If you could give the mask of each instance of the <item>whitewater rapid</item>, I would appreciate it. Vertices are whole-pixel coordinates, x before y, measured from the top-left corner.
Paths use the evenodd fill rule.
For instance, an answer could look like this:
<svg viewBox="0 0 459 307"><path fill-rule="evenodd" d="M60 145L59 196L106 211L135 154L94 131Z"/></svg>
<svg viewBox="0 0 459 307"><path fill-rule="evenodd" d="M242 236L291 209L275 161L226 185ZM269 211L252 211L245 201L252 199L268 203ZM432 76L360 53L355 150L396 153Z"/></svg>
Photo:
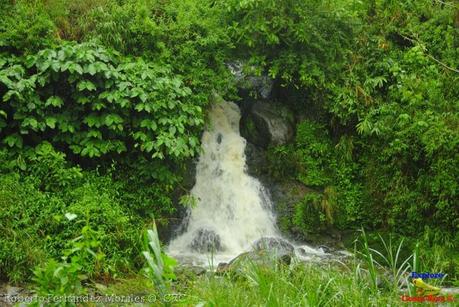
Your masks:
<svg viewBox="0 0 459 307"><path fill-rule="evenodd" d="M241 116L238 106L231 102L222 101L213 105L209 113L210 125L202 135L202 151L196 167L196 182L190 193L196 201L184 222L184 231L169 243L168 253L182 261L208 264L229 260L249 249L252 243L262 237L279 237L275 224L275 217L272 212L270 197L260 182L247 174L245 153L246 141L239 133L239 123Z"/></svg>

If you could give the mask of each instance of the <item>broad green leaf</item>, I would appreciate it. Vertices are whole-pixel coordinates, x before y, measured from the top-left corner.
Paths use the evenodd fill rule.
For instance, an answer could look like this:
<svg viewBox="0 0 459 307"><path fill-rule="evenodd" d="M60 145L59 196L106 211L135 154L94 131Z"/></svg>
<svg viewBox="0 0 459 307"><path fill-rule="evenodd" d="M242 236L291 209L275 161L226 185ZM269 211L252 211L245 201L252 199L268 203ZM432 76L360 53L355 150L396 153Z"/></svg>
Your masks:
<svg viewBox="0 0 459 307"><path fill-rule="evenodd" d="M83 80L78 83L77 87L79 91L87 90L90 91L94 91L96 90L96 86L92 82L87 80Z"/></svg>
<svg viewBox="0 0 459 307"><path fill-rule="evenodd" d="M22 148L23 144L23 140L21 136L17 134L13 134L6 137L3 141L6 144L10 147L15 147Z"/></svg>
<svg viewBox="0 0 459 307"><path fill-rule="evenodd" d="M52 117L47 117L46 120L46 125L53 129L54 129L57 121L57 119Z"/></svg>
<svg viewBox="0 0 459 307"><path fill-rule="evenodd" d="M48 98L45 104L45 106L50 106L59 107L63 106L64 102L63 101L60 97L56 96L52 96Z"/></svg>

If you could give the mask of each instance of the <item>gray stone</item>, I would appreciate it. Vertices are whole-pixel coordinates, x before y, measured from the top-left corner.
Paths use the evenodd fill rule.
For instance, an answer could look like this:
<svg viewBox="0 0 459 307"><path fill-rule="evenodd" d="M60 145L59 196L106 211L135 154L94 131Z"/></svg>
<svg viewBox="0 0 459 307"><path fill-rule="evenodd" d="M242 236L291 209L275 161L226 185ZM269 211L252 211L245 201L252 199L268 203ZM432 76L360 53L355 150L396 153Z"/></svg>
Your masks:
<svg viewBox="0 0 459 307"><path fill-rule="evenodd" d="M192 267L188 267L188 270L195 275L199 276L204 274L208 271L203 267L199 266L190 266Z"/></svg>
<svg viewBox="0 0 459 307"><path fill-rule="evenodd" d="M294 135L293 116L286 106L281 104L267 101L257 101L247 108L243 113L241 124L241 134L249 142L261 147L266 148L271 145L275 146L284 144L290 141Z"/></svg>
<svg viewBox="0 0 459 307"><path fill-rule="evenodd" d="M266 151L259 147L258 147L251 143L247 143L245 150L247 169L248 174L262 180L264 185L269 189L269 185L267 185L264 179L268 179L270 178L267 174L266 170L268 163L266 155Z"/></svg>
<svg viewBox="0 0 459 307"><path fill-rule="evenodd" d="M224 273L228 271L229 269L229 264L225 262L222 262L218 264L216 271L216 273Z"/></svg>
<svg viewBox="0 0 459 307"><path fill-rule="evenodd" d="M215 231L204 229L199 229L197 233L194 238L190 244L190 248L195 251L202 253L213 252L222 250L221 241L219 235L214 232Z"/></svg>
<svg viewBox="0 0 459 307"><path fill-rule="evenodd" d="M239 255L233 259L228 263L219 263L216 270L216 274L222 274L226 273L237 274L242 272L245 267L252 265L270 267L274 266L277 263L289 265L292 260L292 256L287 254L277 255L270 253L265 250L258 250L256 251L251 251L243 253Z"/></svg>
<svg viewBox="0 0 459 307"><path fill-rule="evenodd" d="M325 253L330 253L334 250L333 249L325 245L321 245L317 247L322 250Z"/></svg>
<svg viewBox="0 0 459 307"><path fill-rule="evenodd" d="M288 254L292 256L294 253L294 246L291 244L286 240L281 238L267 237L263 237L258 240L253 244L252 248L256 251L265 250L271 252L275 254L280 255Z"/></svg>

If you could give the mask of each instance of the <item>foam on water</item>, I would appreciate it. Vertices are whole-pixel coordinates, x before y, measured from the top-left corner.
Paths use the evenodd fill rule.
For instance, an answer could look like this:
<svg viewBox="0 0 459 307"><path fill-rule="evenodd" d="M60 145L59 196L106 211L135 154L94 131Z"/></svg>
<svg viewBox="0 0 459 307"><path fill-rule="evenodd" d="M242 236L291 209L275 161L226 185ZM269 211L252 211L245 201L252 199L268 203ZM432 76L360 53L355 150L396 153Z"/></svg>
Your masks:
<svg viewBox="0 0 459 307"><path fill-rule="evenodd" d="M270 199L263 186L257 179L250 176L246 173L245 139L241 137L239 132L240 110L236 104L226 101L214 104L210 112L210 126L204 133L202 137L202 152L197 163L196 182L191 192L197 202L196 206L192 208L184 222L185 231L176 238L172 240L167 251L182 262L204 265L208 264L228 261L243 252L248 250L253 242L262 237L280 237L275 225L275 218L272 212Z"/></svg>

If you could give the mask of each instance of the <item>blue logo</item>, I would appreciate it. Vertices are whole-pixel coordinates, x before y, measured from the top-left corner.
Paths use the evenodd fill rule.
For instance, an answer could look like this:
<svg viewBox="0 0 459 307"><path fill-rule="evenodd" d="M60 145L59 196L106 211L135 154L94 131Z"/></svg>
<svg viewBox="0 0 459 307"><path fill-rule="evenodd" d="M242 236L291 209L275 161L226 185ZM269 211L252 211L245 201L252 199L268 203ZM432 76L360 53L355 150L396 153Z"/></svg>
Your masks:
<svg viewBox="0 0 459 307"><path fill-rule="evenodd" d="M438 278L442 278L446 275L445 274L441 273L432 273L426 272L422 273L412 272L410 277L413 278L431 279Z"/></svg>

